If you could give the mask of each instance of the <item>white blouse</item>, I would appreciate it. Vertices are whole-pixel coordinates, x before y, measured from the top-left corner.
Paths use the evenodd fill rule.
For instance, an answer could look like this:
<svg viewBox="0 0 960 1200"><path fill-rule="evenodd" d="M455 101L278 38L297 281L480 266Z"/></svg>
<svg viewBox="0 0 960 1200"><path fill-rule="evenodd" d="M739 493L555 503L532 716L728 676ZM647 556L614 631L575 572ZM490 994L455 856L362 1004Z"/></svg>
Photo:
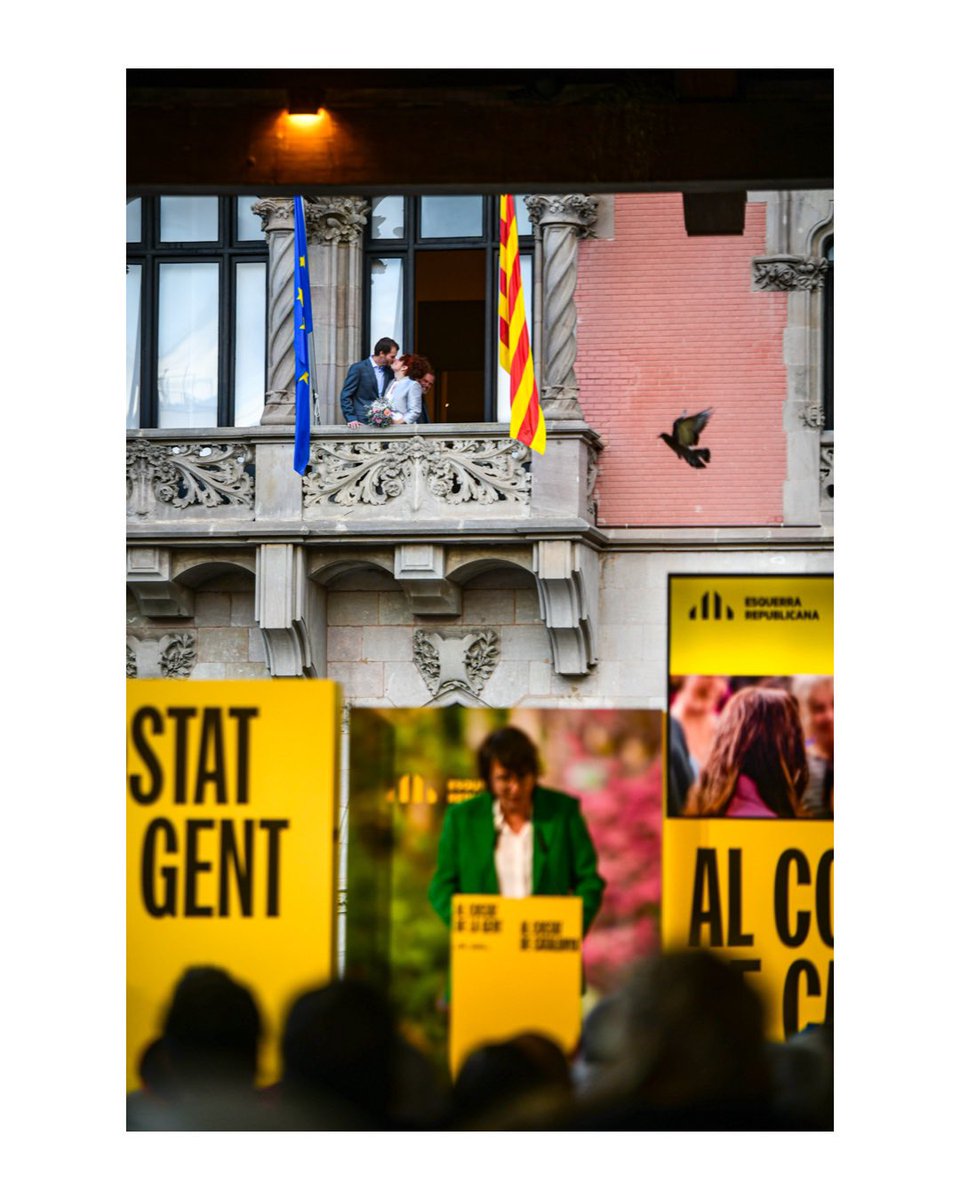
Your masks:
<svg viewBox="0 0 960 1200"><path fill-rule="evenodd" d="M497 836L494 855L496 870L499 882L500 894L505 897L523 898L532 895L533 853L533 820L526 821L518 832L513 832L505 820L498 802L494 802L494 823Z"/></svg>

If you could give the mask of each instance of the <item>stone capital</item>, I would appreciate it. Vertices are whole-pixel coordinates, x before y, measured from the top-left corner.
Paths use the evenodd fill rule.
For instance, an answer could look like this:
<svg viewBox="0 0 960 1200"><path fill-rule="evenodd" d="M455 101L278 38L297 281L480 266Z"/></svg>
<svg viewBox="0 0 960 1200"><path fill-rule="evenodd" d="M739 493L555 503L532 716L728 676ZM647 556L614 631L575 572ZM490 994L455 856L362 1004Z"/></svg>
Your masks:
<svg viewBox="0 0 960 1200"><path fill-rule="evenodd" d="M525 201L532 223L542 228L549 225L563 225L572 227L578 237L589 236L591 226L596 222L598 203L597 197L580 193L563 195L550 195L538 194L525 196Z"/></svg>
<svg viewBox="0 0 960 1200"><path fill-rule="evenodd" d="M292 232L294 227L294 201L292 197L268 197L260 200L252 206L252 211L261 218L262 229L264 233Z"/></svg>
<svg viewBox="0 0 960 1200"><path fill-rule="evenodd" d="M338 245L359 245L371 206L368 200L362 197L346 196L315 197L305 205L305 220L308 242Z"/></svg>

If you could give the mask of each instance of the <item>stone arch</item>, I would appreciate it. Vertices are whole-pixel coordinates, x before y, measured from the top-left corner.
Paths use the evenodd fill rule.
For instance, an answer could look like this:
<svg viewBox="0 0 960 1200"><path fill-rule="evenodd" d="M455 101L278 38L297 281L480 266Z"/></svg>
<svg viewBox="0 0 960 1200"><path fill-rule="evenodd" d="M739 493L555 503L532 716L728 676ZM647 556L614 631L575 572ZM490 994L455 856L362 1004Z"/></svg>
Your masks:
<svg viewBox="0 0 960 1200"><path fill-rule="evenodd" d="M208 550L194 551L173 550L156 546L129 546L127 552L127 585L137 604L141 616L151 618L192 617L194 610L194 591L197 586L227 571L241 570L255 576L255 552L237 549L214 553Z"/></svg>
<svg viewBox="0 0 960 1200"><path fill-rule="evenodd" d="M308 554L308 576L317 585L327 588L333 585L340 585L354 575L371 572L384 576L384 581L394 581L393 564L393 550L388 548L366 548L362 551L355 547L321 551Z"/></svg>
<svg viewBox="0 0 960 1200"><path fill-rule="evenodd" d="M209 584L226 577L240 575L249 576L252 584L256 578L256 562L255 555L252 551L248 557L230 552L223 557L212 558L194 554L175 557L174 563L173 578L178 585L195 590L201 586Z"/></svg>

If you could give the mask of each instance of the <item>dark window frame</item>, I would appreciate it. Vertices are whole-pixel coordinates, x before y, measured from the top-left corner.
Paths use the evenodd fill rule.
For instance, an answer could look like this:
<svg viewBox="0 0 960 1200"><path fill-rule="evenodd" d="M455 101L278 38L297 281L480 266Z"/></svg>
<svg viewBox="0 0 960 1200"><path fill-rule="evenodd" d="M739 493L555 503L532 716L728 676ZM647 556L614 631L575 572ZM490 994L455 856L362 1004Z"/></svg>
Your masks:
<svg viewBox="0 0 960 1200"><path fill-rule="evenodd" d="M158 336L160 267L167 264L214 264L218 266L218 368L217 427L234 427L234 413L236 310L237 293L236 266L242 263L269 263L266 240L240 239L236 195L218 195L218 238L214 241L160 242L160 196L130 196L127 200L139 199L141 206L141 242L127 242L127 265L141 265L140 328L140 410L138 428L157 428L159 419L158 368ZM269 273L265 269L265 300Z"/></svg>

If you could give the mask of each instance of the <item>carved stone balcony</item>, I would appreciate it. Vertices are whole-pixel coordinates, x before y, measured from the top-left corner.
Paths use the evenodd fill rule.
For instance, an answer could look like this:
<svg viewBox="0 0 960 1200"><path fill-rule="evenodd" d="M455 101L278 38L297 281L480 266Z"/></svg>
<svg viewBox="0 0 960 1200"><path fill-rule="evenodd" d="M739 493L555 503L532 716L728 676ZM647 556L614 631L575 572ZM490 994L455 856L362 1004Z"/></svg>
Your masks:
<svg viewBox="0 0 960 1200"><path fill-rule="evenodd" d="M130 432L127 443L127 512L129 533L133 538L208 534L293 535L305 539L377 535L522 535L579 534L595 528L597 461L602 442L583 421L563 421L548 424L548 452L541 457L510 438L506 425L436 425L356 432L340 426L314 427L308 469L302 477L292 470L292 430L275 427L179 431L157 430Z"/></svg>
<svg viewBox="0 0 960 1200"><path fill-rule="evenodd" d="M325 670L325 588L344 573L374 567L399 583L415 616L460 616L463 586L481 572L506 566L526 570L534 581L557 673L581 677L597 663L601 532L597 528L595 485L601 440L583 421L548 422L547 454L539 456L511 439L506 425L437 425L356 432L341 426L314 427L306 475L294 472L292 428L278 425L199 431L138 431L127 435L127 581L144 617L190 617L194 610L193 588L213 567L226 563L255 575L255 620L262 634L271 675L319 675ZM156 644L151 654L179 654L183 648Z"/></svg>

